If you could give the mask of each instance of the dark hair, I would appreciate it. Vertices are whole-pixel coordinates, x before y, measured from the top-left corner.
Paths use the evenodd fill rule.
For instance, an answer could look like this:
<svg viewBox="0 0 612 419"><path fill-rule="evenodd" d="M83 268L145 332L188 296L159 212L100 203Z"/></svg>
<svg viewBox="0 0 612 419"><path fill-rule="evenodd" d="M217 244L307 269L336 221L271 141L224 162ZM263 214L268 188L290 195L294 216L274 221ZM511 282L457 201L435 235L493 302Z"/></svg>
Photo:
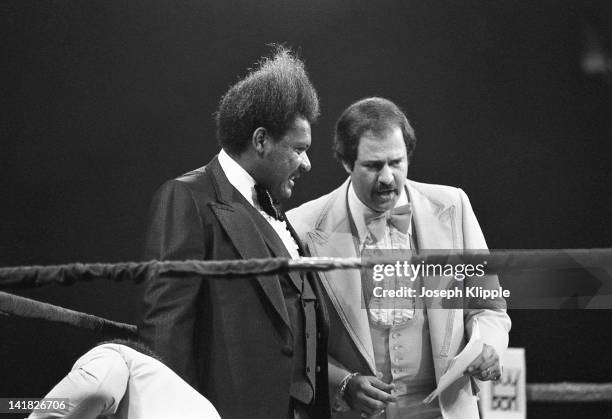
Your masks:
<svg viewBox="0 0 612 419"><path fill-rule="evenodd" d="M372 97L363 99L352 104L342 113L335 126L334 142L333 147L334 155L340 162L348 165L352 169L357 156L357 152L361 136L369 131L376 135L381 135L395 126L399 126L402 132L407 151L408 159L412 156L416 143L416 139L414 131L402 110L390 100L378 97Z"/></svg>
<svg viewBox="0 0 612 419"><path fill-rule="evenodd" d="M277 45L272 58L263 58L255 69L250 71L247 76L232 86L221 99L216 115L217 139L222 147L230 154L241 154L246 148L256 127L264 127L274 139L285 133L298 116L313 124L319 114L319 102L317 94L309 79L303 62L288 49Z"/></svg>

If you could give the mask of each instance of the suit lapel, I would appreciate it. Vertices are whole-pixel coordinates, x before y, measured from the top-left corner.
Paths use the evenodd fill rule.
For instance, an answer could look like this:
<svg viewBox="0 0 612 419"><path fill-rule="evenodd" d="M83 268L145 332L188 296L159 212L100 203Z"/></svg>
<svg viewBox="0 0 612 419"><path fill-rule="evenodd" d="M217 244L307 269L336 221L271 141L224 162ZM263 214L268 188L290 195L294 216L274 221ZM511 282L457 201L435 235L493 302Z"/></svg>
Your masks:
<svg viewBox="0 0 612 419"><path fill-rule="evenodd" d="M455 209L454 205L445 207L442 203L435 202L421 193L412 185L410 181L406 181L406 185L413 212L412 214L416 232L417 245L419 250L452 249L456 248L454 217L455 213Z"/></svg>
<svg viewBox="0 0 612 419"><path fill-rule="evenodd" d="M321 281L328 294L333 305L355 345L374 374L376 370L369 324L364 302L360 274L358 270L336 270L321 273ZM457 235L454 205L446 206L424 195L407 180L408 195L412 205L417 244L419 250L449 249L461 248ZM308 234L308 245L314 255L334 257L352 257L357 256L348 217L346 195L350 182L347 180L330 199L331 203L324 209L315 226L315 230ZM453 310L435 309L428 311L429 324L437 376L441 374L446 366L439 363L439 358L446 358L449 344L458 319ZM427 278L437 282L436 287L447 287L452 281L446 278ZM431 301L436 306L441 305L441 301ZM358 306L354 301L361 301Z"/></svg>
<svg viewBox="0 0 612 419"><path fill-rule="evenodd" d="M243 259L264 258L269 258L268 246L277 256L288 257L287 252L272 228L259 213L250 215L248 209L251 205L234 189L225 176L216 157L209 165L212 172L212 180L220 202L210 202L209 205ZM276 277L267 276L255 278L272 305L281 317L287 326L291 330L289 318L280 284ZM256 226L269 228L260 230Z"/></svg>
<svg viewBox="0 0 612 419"><path fill-rule="evenodd" d="M411 182L407 181L407 187L413 210L413 217L417 238L418 251L437 250L450 250L462 247L458 237L455 204L447 206L426 196L414 187ZM440 298L432 298L428 303L427 312L435 371L437 380L445 371L451 342L459 331L463 335L462 323L463 319L461 310L453 309L444 309L444 300ZM426 277L429 289L444 289L452 286L454 279L449 277Z"/></svg>
<svg viewBox="0 0 612 419"><path fill-rule="evenodd" d="M254 207L247 202L244 202L244 204L250 214L252 219L256 224L258 229L263 233L263 237L268 246L275 257L291 258L291 256L287 250L287 248L274 229ZM295 271L291 271L287 274L299 293L302 291L300 272ZM290 233L301 251L302 251L300 242L288 221L286 223Z"/></svg>
<svg viewBox="0 0 612 419"><path fill-rule="evenodd" d="M321 281L329 296L334 307L352 340L374 374L376 370L370 328L363 298L360 270L338 270L321 273ZM353 257L357 256L348 218L346 194L349 183L347 181L338 189L333 202L320 217L314 231L309 233L308 244L313 254L328 257Z"/></svg>

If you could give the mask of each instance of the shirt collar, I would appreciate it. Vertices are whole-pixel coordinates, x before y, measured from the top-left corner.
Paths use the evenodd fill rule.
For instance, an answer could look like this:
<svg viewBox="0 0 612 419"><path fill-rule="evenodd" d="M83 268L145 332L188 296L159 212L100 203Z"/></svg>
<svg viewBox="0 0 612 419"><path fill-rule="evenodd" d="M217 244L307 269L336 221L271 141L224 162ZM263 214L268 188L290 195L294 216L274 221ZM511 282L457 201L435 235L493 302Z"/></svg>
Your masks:
<svg viewBox="0 0 612 419"><path fill-rule="evenodd" d="M237 189L244 198L252 205L256 207L253 196L254 196L254 191L255 181L250 174L223 149L221 149L218 156L218 160L224 173L232 186Z"/></svg>
<svg viewBox="0 0 612 419"><path fill-rule="evenodd" d="M357 196L352 181L349 186L348 195L348 205L356 227L360 242L362 243L368 235L368 230L366 224L366 218L369 218L377 213L365 205ZM405 186L401 192L399 198L394 207L398 207L403 205L410 204Z"/></svg>
<svg viewBox="0 0 612 419"><path fill-rule="evenodd" d="M222 149L218 155L218 160L222 170L230 183L254 208L258 210L276 232L293 259L299 258L299 248L291 234L287 228L285 221L276 220L262 210L256 198L255 187L256 182L252 177L244 168Z"/></svg>

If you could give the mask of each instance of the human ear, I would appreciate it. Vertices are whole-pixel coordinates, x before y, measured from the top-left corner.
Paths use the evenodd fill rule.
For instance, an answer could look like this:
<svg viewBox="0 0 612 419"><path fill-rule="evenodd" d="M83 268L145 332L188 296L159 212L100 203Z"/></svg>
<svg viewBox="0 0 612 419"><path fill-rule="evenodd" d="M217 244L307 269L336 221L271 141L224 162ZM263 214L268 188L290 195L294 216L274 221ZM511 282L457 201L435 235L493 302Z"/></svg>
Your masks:
<svg viewBox="0 0 612 419"><path fill-rule="evenodd" d="M343 161L342 164L345 170L349 175L352 174L352 169L350 165L347 162Z"/></svg>
<svg viewBox="0 0 612 419"><path fill-rule="evenodd" d="M252 135L252 144L257 153L263 154L264 150L264 144L268 136L268 133L266 129L262 127L257 127Z"/></svg>

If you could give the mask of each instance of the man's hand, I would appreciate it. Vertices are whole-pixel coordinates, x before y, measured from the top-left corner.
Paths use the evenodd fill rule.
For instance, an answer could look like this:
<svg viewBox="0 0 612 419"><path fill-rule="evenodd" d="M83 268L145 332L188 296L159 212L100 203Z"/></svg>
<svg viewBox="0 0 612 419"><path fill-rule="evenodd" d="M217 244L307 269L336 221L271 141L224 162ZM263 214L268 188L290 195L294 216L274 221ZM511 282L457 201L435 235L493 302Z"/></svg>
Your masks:
<svg viewBox="0 0 612 419"><path fill-rule="evenodd" d="M388 403L397 401L397 398L388 393L395 387L391 384L388 384L373 376L368 376L356 375L348 381L344 394L344 398L351 408L361 412L363 418L380 414L386 407Z"/></svg>
<svg viewBox="0 0 612 419"><path fill-rule="evenodd" d="M499 361L499 357L494 348L484 343L482 353L467 367L466 374L473 376L481 381L498 380L501 376L501 367Z"/></svg>

